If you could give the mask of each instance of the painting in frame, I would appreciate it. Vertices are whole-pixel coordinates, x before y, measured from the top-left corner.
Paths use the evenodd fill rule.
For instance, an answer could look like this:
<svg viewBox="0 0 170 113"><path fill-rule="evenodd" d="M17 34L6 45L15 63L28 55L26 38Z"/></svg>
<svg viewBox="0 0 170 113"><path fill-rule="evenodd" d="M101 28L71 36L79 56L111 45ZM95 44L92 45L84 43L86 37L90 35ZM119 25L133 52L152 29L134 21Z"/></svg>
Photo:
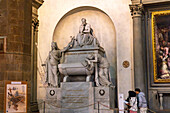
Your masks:
<svg viewBox="0 0 170 113"><path fill-rule="evenodd" d="M152 12L152 16L151 20L152 26L152 37L153 59L153 63L154 81L156 83L170 83L170 52L169 54L170 48L170 10L163 10L165 11L160 11Z"/></svg>
<svg viewBox="0 0 170 113"><path fill-rule="evenodd" d="M21 81L6 81L5 84L5 98L4 100L5 102L4 107L5 105L4 113L27 113L27 82Z"/></svg>

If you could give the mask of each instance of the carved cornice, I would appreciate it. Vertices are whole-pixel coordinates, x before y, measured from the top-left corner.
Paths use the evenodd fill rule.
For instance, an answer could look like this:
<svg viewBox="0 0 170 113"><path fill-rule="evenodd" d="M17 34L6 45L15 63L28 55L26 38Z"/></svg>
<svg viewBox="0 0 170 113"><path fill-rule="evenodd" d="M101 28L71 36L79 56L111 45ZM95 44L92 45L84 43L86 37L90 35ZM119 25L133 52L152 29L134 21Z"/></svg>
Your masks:
<svg viewBox="0 0 170 113"><path fill-rule="evenodd" d="M39 21L37 18L32 18L32 26L34 31L38 31Z"/></svg>
<svg viewBox="0 0 170 113"><path fill-rule="evenodd" d="M134 17L141 16L145 13L143 13L144 11L143 4L137 4L133 5L129 5L131 13L131 15Z"/></svg>
<svg viewBox="0 0 170 113"><path fill-rule="evenodd" d="M132 4L140 4L141 2L141 0L131 0Z"/></svg>
<svg viewBox="0 0 170 113"><path fill-rule="evenodd" d="M32 5L38 9L43 3L45 1L41 0L33 0L32 3Z"/></svg>

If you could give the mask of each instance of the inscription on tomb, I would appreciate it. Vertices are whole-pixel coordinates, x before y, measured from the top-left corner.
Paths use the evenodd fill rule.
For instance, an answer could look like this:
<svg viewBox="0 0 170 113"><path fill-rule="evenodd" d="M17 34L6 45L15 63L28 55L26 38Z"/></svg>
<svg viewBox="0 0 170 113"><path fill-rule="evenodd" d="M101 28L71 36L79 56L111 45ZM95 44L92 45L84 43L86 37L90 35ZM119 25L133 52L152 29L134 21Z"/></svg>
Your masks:
<svg viewBox="0 0 170 113"><path fill-rule="evenodd" d="M66 82L68 83L62 83L62 95L61 93L62 97L62 109L63 107L62 111L63 113L65 112L69 112L69 109L66 108L71 108L75 109L75 110L80 108L81 109L87 109L84 111L88 111L88 107L84 107L84 106L88 106L89 104L89 84L84 82L70 83Z"/></svg>

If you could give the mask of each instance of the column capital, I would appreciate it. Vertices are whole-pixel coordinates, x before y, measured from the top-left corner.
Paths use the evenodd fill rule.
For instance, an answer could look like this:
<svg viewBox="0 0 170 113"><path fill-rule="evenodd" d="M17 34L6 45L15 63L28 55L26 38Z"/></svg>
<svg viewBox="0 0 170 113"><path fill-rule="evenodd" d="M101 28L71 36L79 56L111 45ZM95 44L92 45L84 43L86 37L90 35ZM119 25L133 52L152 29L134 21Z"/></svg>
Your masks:
<svg viewBox="0 0 170 113"><path fill-rule="evenodd" d="M140 16L140 18L143 14L144 8L143 9L143 4L136 4L132 5L129 5L131 13L132 18L133 17L137 17Z"/></svg>
<svg viewBox="0 0 170 113"><path fill-rule="evenodd" d="M39 22L38 18L33 17L32 20L32 26L34 30L34 31L38 31Z"/></svg>

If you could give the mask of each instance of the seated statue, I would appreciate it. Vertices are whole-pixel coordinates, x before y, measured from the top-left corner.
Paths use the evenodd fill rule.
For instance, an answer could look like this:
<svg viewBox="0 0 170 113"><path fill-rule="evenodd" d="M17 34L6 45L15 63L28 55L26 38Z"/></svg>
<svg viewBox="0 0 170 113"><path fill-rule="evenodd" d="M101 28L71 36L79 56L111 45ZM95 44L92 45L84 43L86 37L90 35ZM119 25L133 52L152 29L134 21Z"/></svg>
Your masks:
<svg viewBox="0 0 170 113"><path fill-rule="evenodd" d="M97 46L99 45L99 43L95 37L93 33L93 31L90 24L86 23L86 19L84 18L81 19L82 23L79 28L79 33L77 35L76 39L77 43L76 46L80 46L81 47L86 45L90 45Z"/></svg>

